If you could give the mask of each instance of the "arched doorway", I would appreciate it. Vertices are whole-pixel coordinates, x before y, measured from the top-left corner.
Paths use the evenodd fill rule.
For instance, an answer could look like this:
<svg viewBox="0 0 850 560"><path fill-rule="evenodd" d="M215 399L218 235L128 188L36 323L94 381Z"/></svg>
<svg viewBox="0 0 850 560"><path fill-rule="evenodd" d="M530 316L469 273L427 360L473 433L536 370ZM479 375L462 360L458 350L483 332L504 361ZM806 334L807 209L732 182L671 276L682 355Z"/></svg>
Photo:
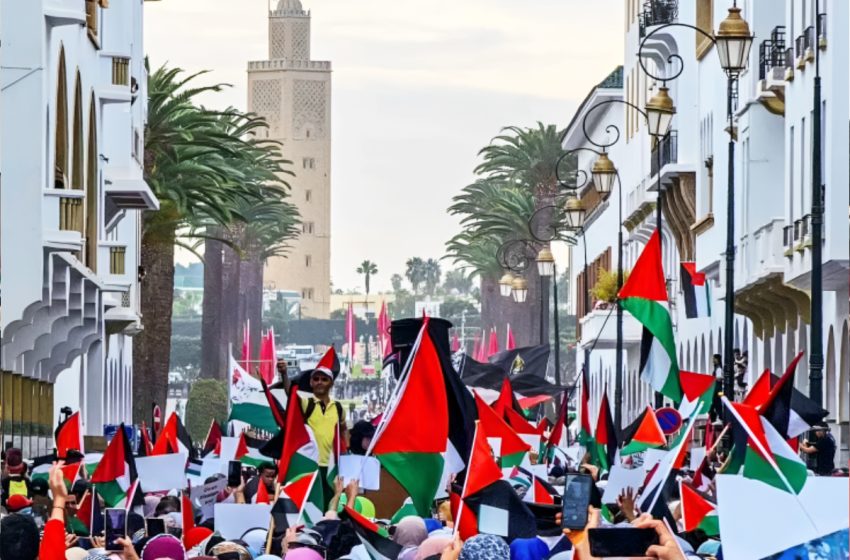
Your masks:
<svg viewBox="0 0 850 560"><path fill-rule="evenodd" d="M96 100L93 93L90 101L88 125L87 165L86 174L86 191L85 236L86 240L85 251L85 263L93 272L97 272L97 248L99 235L98 222L98 192L99 188L97 174L97 160L98 156L97 141Z"/></svg>
<svg viewBox="0 0 850 560"><path fill-rule="evenodd" d="M845 423L850 421L850 333L848 333L848 322L845 321L842 328L840 343L841 349L840 353L839 368L838 403L838 420Z"/></svg>
<svg viewBox="0 0 850 560"><path fill-rule="evenodd" d="M826 369L824 406L830 413L827 417L834 418L837 416L838 406L836 395L836 376L834 331L831 325L828 334L825 369Z"/></svg>
<svg viewBox="0 0 850 560"><path fill-rule="evenodd" d="M65 56L64 47L60 47L59 62L57 77L54 147L54 176L53 187L61 189L66 188L68 183L68 137L67 124L68 118L67 111L67 81L65 65Z"/></svg>

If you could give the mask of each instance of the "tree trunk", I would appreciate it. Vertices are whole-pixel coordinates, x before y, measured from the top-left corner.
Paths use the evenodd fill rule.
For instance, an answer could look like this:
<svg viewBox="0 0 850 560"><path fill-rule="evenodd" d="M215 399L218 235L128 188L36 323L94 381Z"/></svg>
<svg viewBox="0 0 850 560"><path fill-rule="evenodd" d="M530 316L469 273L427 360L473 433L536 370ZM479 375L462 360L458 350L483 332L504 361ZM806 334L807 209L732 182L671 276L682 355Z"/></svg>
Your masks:
<svg viewBox="0 0 850 560"><path fill-rule="evenodd" d="M133 389L133 412L134 422L150 421L152 407L155 402L165 411L167 397L170 348L172 327L171 323L174 285L174 232L152 236L146 233L142 238L140 260L146 274L140 285L141 310L144 329L134 340L133 349L134 374Z"/></svg>
<svg viewBox="0 0 850 560"><path fill-rule="evenodd" d="M223 336L222 325L223 245L220 241L209 240L205 242L204 259L204 279L202 331L201 378L224 379L227 367L226 346Z"/></svg>
<svg viewBox="0 0 850 560"><path fill-rule="evenodd" d="M517 346L528 346L540 344L540 280L535 266L530 268L523 274L528 283L528 296L524 303L516 303L512 297L505 297L501 295L497 277L482 277L481 281L482 321L482 329L496 328L500 349L504 349L507 325L510 324Z"/></svg>
<svg viewBox="0 0 850 560"><path fill-rule="evenodd" d="M222 282L221 305L222 346L232 346L235 359L241 358L242 340L242 333L243 327L239 314L239 279L240 269L238 256L234 250L227 245L223 245L222 250L223 257L222 262Z"/></svg>
<svg viewBox="0 0 850 560"><path fill-rule="evenodd" d="M258 360L262 331L263 263L258 255L248 253L240 263L240 280L241 308L242 320L248 319L250 325L251 351L253 358ZM252 364L258 367L260 363Z"/></svg>

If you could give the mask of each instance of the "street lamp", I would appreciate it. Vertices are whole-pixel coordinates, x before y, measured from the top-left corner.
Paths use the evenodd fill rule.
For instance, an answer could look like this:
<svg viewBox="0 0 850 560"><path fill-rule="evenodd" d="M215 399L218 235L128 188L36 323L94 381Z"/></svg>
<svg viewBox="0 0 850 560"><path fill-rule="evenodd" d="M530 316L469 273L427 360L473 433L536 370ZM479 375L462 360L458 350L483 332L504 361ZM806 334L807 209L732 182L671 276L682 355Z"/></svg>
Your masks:
<svg viewBox="0 0 850 560"><path fill-rule="evenodd" d="M595 189L603 198L608 196L612 191L614 182L616 177L617 171L613 163L609 158L606 151L602 151L597 157L592 166L591 172Z"/></svg>
<svg viewBox="0 0 850 560"><path fill-rule="evenodd" d="M715 35L714 40L723 70L730 76L737 76L746 69L754 36L750 33L749 24L740 16L741 9L734 5L729 8L727 17L721 22Z"/></svg>
<svg viewBox="0 0 850 560"><path fill-rule="evenodd" d="M555 260L549 246L545 246L539 250L536 260L540 277L552 277L554 270Z"/></svg>
<svg viewBox="0 0 850 560"><path fill-rule="evenodd" d="M567 227L573 230L578 231L583 229L586 216L586 211L585 209L577 197L573 196L568 198L565 204L564 211Z"/></svg>
<svg viewBox="0 0 850 560"><path fill-rule="evenodd" d="M528 293L528 285L526 280L521 276L515 276L512 282L512 291L511 293L514 301L518 303L525 303Z"/></svg>
<svg viewBox="0 0 850 560"><path fill-rule="evenodd" d="M669 95L669 90L666 86L661 86L652 98L646 103L645 107L649 134L654 137L659 141L669 133L676 110L672 99Z"/></svg>
<svg viewBox="0 0 850 560"><path fill-rule="evenodd" d="M512 292L512 285L514 278L513 274L510 272L506 272L499 281L500 293L503 297L510 297Z"/></svg>

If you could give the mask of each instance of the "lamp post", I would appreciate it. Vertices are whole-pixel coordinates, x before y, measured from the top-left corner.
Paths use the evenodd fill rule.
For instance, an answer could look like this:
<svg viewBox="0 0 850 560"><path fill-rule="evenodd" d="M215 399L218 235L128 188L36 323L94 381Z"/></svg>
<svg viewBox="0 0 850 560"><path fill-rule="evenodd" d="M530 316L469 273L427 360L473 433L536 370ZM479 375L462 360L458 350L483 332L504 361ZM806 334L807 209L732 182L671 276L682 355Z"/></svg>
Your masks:
<svg viewBox="0 0 850 560"><path fill-rule="evenodd" d="M809 396L821 407L823 400L822 383L824 359L823 354L823 323L822 242L824 215L824 198L821 161L821 106L820 48L815 44L815 72L813 88L812 129L812 196L811 223L812 233L811 314L809 373ZM820 19L819 0L815 0L815 17Z"/></svg>
<svg viewBox="0 0 850 560"><path fill-rule="evenodd" d="M691 29L707 38L716 47L721 67L727 75L727 115L729 139L728 147L727 210L727 221L725 261L726 266L723 359L723 393L729 396L734 395L734 360L733 356L734 332L734 262L735 256L734 231L734 161L737 136L735 127L733 106L738 78L747 67L750 51L754 37L751 33L748 24L742 17L735 1L728 11L727 17L721 22L716 33L712 35L695 26L677 22L661 25L646 35L641 44L639 54L653 35L672 27L683 27ZM668 62L678 61L679 66L670 76L658 76L649 71L644 63L642 55L637 58L644 73L649 77L662 83L659 93L666 88L666 83L679 77L683 73L682 59L679 55L673 54L667 57Z"/></svg>

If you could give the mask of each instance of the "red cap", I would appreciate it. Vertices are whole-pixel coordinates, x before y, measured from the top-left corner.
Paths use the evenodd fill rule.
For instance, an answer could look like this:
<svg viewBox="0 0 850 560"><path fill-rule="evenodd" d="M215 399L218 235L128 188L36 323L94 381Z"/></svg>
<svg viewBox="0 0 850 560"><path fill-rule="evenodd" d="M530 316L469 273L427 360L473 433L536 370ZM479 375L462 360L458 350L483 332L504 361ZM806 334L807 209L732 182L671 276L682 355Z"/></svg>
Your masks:
<svg viewBox="0 0 850 560"><path fill-rule="evenodd" d="M184 548L188 550L196 546L213 534L212 530L206 527L196 526L186 532L184 536Z"/></svg>
<svg viewBox="0 0 850 560"><path fill-rule="evenodd" d="M6 507L9 512L17 512L23 509L31 506L33 502L25 496L21 494L16 494L9 497L6 503Z"/></svg>

